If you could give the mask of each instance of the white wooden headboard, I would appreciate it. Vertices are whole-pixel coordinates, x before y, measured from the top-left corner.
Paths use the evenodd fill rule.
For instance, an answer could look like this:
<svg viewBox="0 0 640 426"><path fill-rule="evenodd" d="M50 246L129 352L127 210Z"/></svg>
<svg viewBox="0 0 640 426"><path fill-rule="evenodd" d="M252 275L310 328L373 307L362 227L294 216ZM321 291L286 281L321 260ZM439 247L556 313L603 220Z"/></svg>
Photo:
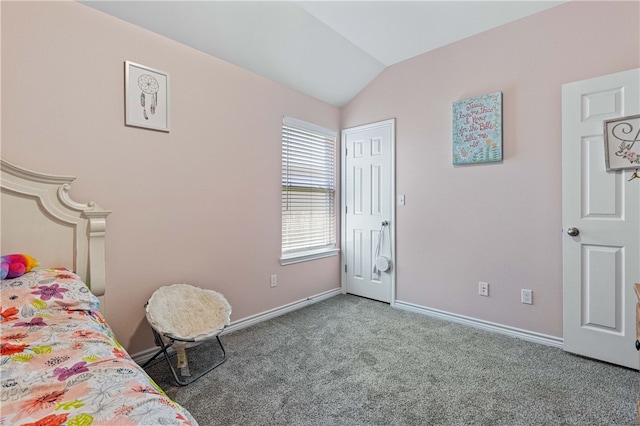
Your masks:
<svg viewBox="0 0 640 426"><path fill-rule="evenodd" d="M0 229L0 253L4 255L16 253L23 253L34 257L40 264L39 268L64 267L77 273L97 296L103 296L105 292L105 242L106 218L111 212L104 209L94 202L83 204L75 202L69 198L70 186L75 177L43 174L22 168L2 159L0 163L1 168Z"/></svg>

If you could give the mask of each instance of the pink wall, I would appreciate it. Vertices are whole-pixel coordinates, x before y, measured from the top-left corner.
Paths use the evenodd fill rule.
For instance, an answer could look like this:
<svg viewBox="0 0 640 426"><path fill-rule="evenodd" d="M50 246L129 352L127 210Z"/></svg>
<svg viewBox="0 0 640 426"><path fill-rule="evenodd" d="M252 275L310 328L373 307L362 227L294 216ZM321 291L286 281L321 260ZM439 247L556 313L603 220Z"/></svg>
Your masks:
<svg viewBox="0 0 640 426"><path fill-rule="evenodd" d="M188 282L223 292L233 306L233 321L339 287L339 257L281 267L279 263L280 247L280 191L281 117L287 115L339 130L339 109L189 48L74 2L2 2L2 158L33 170L77 176L71 195L78 201L94 200L114 212L108 217L106 315L121 343L133 354L153 346L151 333L144 319L143 305L156 288L170 283ZM171 134L124 126L123 88L125 59L171 73ZM270 274L278 274L278 287L270 288Z"/></svg>
<svg viewBox="0 0 640 426"><path fill-rule="evenodd" d="M120 341L133 353L152 347L151 334L144 320L143 303L158 286L184 281L223 291L234 307L233 321L338 287L340 276L338 257L282 267L278 263L280 234L280 117L288 115L333 129L397 117L397 194L407 194L407 206L397 208L397 300L556 336L562 336L560 87L564 83L639 66L638 2L573 2L389 67L342 111L229 64L74 2L2 2L2 157L33 170L77 176L72 196L79 201L94 200L113 211L108 222L106 315ZM504 93L504 163L459 167L451 166L451 104L455 100L500 90ZM171 73L172 132L167 134L123 126L123 63L126 59ZM521 287L534 290L534 305L525 307L518 302ZM491 283L491 297L477 297L477 281ZM269 275L278 273L278 288L269 288Z"/></svg>
<svg viewBox="0 0 640 426"><path fill-rule="evenodd" d="M406 206L397 207L397 300L554 336L562 336L561 113L561 84L633 68L640 66L639 2L571 2L403 62L387 69L342 110L342 128L396 117L396 193L406 195ZM451 110L453 101L495 91L503 91L504 162L497 164L452 167L451 162ZM534 290L534 305L524 305L519 302L522 288ZM478 297L478 281L490 282L490 298Z"/></svg>

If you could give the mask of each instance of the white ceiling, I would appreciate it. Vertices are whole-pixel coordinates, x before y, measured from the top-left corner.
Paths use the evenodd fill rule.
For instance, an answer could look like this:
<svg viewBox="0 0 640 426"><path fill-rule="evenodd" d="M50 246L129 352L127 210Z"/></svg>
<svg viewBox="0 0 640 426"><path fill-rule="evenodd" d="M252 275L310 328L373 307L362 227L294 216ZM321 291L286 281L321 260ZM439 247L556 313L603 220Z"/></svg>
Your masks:
<svg viewBox="0 0 640 426"><path fill-rule="evenodd" d="M565 1L477 1L80 1L84 4L177 41L337 106L344 106L386 67L456 41L558 5Z"/></svg>

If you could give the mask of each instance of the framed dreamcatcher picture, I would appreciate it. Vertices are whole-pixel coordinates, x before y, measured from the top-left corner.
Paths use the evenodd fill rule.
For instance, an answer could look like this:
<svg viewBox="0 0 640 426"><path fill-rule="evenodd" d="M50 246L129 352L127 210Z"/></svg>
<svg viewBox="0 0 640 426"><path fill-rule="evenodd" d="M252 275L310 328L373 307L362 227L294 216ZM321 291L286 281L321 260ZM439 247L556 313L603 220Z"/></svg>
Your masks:
<svg viewBox="0 0 640 426"><path fill-rule="evenodd" d="M169 74L161 71L125 60L125 125L169 132L170 128L169 115Z"/></svg>

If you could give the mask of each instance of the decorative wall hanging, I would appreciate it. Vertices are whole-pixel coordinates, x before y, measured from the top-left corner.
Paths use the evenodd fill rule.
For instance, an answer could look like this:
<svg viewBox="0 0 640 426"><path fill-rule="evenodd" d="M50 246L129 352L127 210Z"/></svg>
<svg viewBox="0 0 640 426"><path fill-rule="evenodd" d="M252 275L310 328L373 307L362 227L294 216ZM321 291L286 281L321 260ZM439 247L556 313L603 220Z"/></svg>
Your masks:
<svg viewBox="0 0 640 426"><path fill-rule="evenodd" d="M140 65L129 61L125 61L125 125L139 127L169 132L169 74L164 72Z"/></svg>
<svg viewBox="0 0 640 426"><path fill-rule="evenodd" d="M452 145L453 165L459 165L502 161L503 157L502 150L502 91L453 102L452 119L452 128L453 132Z"/></svg>
<svg viewBox="0 0 640 426"><path fill-rule="evenodd" d="M604 131L605 153L606 166L607 170L617 170L633 168L640 169L640 115L631 116L612 119L604 121Z"/></svg>

